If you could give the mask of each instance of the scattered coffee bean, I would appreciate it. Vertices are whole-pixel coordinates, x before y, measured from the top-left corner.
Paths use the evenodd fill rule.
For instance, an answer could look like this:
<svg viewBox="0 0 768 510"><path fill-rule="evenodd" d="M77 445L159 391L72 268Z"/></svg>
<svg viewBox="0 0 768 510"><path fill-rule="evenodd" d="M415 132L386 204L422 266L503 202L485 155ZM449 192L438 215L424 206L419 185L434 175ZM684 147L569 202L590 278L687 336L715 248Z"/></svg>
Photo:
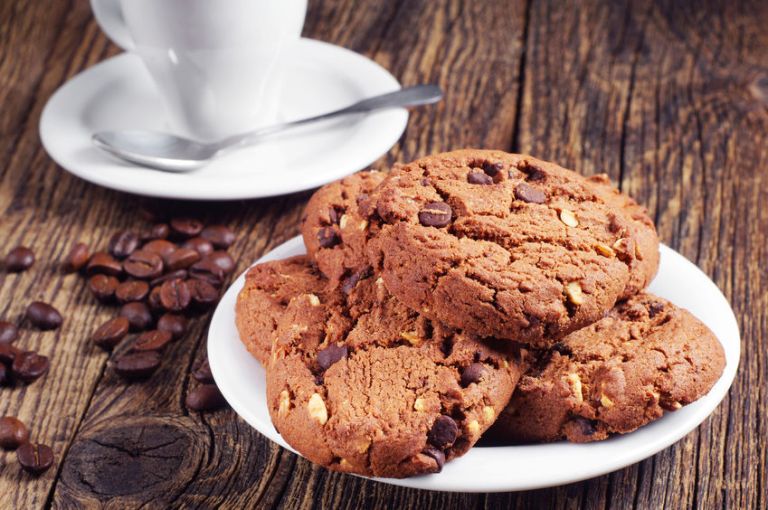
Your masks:
<svg viewBox="0 0 768 510"><path fill-rule="evenodd" d="M427 204L418 214L418 219L423 226L428 226L440 228L450 224L452 217L452 209L446 202L432 202Z"/></svg>
<svg viewBox="0 0 768 510"><path fill-rule="evenodd" d="M0 363L9 366L12 364L18 354L22 352L21 350L11 344L0 344Z"/></svg>
<svg viewBox="0 0 768 510"><path fill-rule="evenodd" d="M342 241L340 237L333 227L324 227L319 230L317 236L320 248L331 248L337 245Z"/></svg>
<svg viewBox="0 0 768 510"><path fill-rule="evenodd" d="M204 309L216 303L219 298L219 291L212 285L206 281L191 279L186 281L191 293L192 301L200 308Z"/></svg>
<svg viewBox="0 0 768 510"><path fill-rule="evenodd" d="M140 280L129 280L119 284L115 291L115 295L119 303L125 303L135 301L142 301L148 295L150 287L147 282Z"/></svg>
<svg viewBox="0 0 768 510"><path fill-rule="evenodd" d="M516 198L524 202L540 204L546 202L546 194L541 190L525 183L520 183L515 188L514 193Z"/></svg>
<svg viewBox="0 0 768 510"><path fill-rule="evenodd" d="M89 279L88 286L93 295L100 301L106 303L111 301L114 296L116 290L120 283L116 277L103 274L96 274Z"/></svg>
<svg viewBox="0 0 768 510"><path fill-rule="evenodd" d="M63 270L68 273L79 271L88 263L90 256L88 247L85 243L77 242L72 247L63 264Z"/></svg>
<svg viewBox="0 0 768 510"><path fill-rule="evenodd" d="M17 340L18 336L18 328L15 324L5 321L0 321L0 344L10 344Z"/></svg>
<svg viewBox="0 0 768 510"><path fill-rule="evenodd" d="M205 281L216 287L220 287L225 278L225 272L215 263L206 257L192 266L190 268L188 272L191 278L198 279Z"/></svg>
<svg viewBox="0 0 768 510"><path fill-rule="evenodd" d="M48 372L50 365L49 359L45 356L36 353L31 351L24 351L16 355L11 368L12 374L14 378L23 382L28 383L33 382Z"/></svg>
<svg viewBox="0 0 768 510"><path fill-rule="evenodd" d="M344 345L332 344L327 347L319 351L316 358L318 364L323 371L327 370L331 366L340 360L346 357L348 353L348 348Z"/></svg>
<svg viewBox="0 0 768 510"><path fill-rule="evenodd" d="M153 330L145 332L138 336L131 346L130 351L133 352L156 351L161 352L172 339L172 335L170 332L161 330Z"/></svg>
<svg viewBox="0 0 768 510"><path fill-rule="evenodd" d="M173 218L170 223L171 228L174 233L182 237L188 238L198 236L202 231L204 226L203 223L198 220L191 218Z"/></svg>
<svg viewBox="0 0 768 510"><path fill-rule="evenodd" d="M446 415L440 415L434 422L428 434L428 440L430 444L442 450L451 446L458 436L458 427L455 421L450 417Z"/></svg>
<svg viewBox="0 0 768 510"><path fill-rule="evenodd" d="M183 269L181 269L174 271L170 272L156 278L150 281L150 286L155 287L167 281L175 279L181 279L183 280L187 278L188 274L187 270Z"/></svg>
<svg viewBox="0 0 768 510"><path fill-rule="evenodd" d="M53 306L39 301L34 301L26 308L26 318L37 328L41 330L49 330L56 329L62 325L63 318L59 312Z"/></svg>
<svg viewBox="0 0 768 510"><path fill-rule="evenodd" d="M235 240L235 235L233 231L224 225L213 225L204 228L200 233L200 237L209 241L217 248L227 248L233 244Z"/></svg>
<svg viewBox="0 0 768 510"><path fill-rule="evenodd" d="M167 257L177 249L176 245L171 242L164 239L157 239L149 242L142 247L141 250L147 252L156 254L163 258Z"/></svg>
<svg viewBox="0 0 768 510"><path fill-rule="evenodd" d="M197 411L211 411L222 408L226 405L226 401L217 387L213 384L203 384L189 392L186 398L186 404L188 408Z"/></svg>
<svg viewBox="0 0 768 510"><path fill-rule="evenodd" d="M17 458L22 468L29 473L36 476L41 474L48 470L53 465L54 459L54 455L52 449L48 446L43 444L25 443L19 447L16 451Z"/></svg>
<svg viewBox="0 0 768 510"><path fill-rule="evenodd" d="M14 248L6 255L5 262L5 267L8 272L21 272L27 270L33 265L35 260L34 253L29 248L22 246Z"/></svg>
<svg viewBox="0 0 768 510"><path fill-rule="evenodd" d="M174 339L179 339L187 332L187 320L183 315L168 313L164 313L158 320L157 329L163 331L168 331Z"/></svg>
<svg viewBox="0 0 768 510"><path fill-rule="evenodd" d="M148 228L143 230L140 234L140 239L143 241L149 241L167 238L170 233L170 228L167 224L163 223L158 223Z"/></svg>
<svg viewBox="0 0 768 510"><path fill-rule="evenodd" d="M215 251L208 256L204 257L219 267L225 274L229 274L235 269L236 265L234 259L225 251Z"/></svg>
<svg viewBox="0 0 768 510"><path fill-rule="evenodd" d="M86 270L89 275L98 274L105 274L111 276L119 276L122 272L122 264L109 254L104 252L97 252L92 255L86 267Z"/></svg>
<svg viewBox="0 0 768 510"><path fill-rule="evenodd" d="M21 421L14 417L8 416L0 417L0 447L7 450L14 450L29 440L29 433L27 428Z"/></svg>
<svg viewBox="0 0 768 510"><path fill-rule="evenodd" d="M117 233L112 236L109 242L108 248L110 253L117 259L123 259L127 257L137 249L139 244L139 236L132 231L126 230Z"/></svg>
<svg viewBox="0 0 768 510"><path fill-rule="evenodd" d="M4 386L10 384L11 380L8 368L6 366L4 363L0 363L0 386Z"/></svg>
<svg viewBox="0 0 768 510"><path fill-rule="evenodd" d="M481 379L485 372L485 366L481 363L472 363L463 370L461 374L460 381L462 387L466 387L473 383L478 383Z"/></svg>
<svg viewBox="0 0 768 510"><path fill-rule="evenodd" d="M153 322L153 317L147 305L142 302L131 302L123 305L120 309L119 316L127 319L128 320L131 331L143 331L149 329Z"/></svg>
<svg viewBox="0 0 768 510"><path fill-rule="evenodd" d="M130 325L128 320L124 317L116 317L104 323L93 333L91 338L95 344L104 349L109 350L113 349L128 333Z"/></svg>
<svg viewBox="0 0 768 510"><path fill-rule="evenodd" d="M121 377L128 380L140 380L148 378L157 370L161 363L161 359L160 354L155 351L145 351L126 354L119 357L114 364L113 368L115 372Z"/></svg>
<svg viewBox="0 0 768 510"><path fill-rule="evenodd" d="M467 180L470 184L489 185L494 183L493 178L484 172L480 171L473 171L468 174Z"/></svg>
<svg viewBox="0 0 768 510"><path fill-rule="evenodd" d="M147 302L149 309L157 314L161 313L165 311L161 301L160 293L161 291L161 286L156 286L151 290L147 299Z"/></svg>
<svg viewBox="0 0 768 510"><path fill-rule="evenodd" d="M167 268L173 271L187 268L198 262L201 258L200 254L195 250L190 248L179 248L166 258Z"/></svg>
<svg viewBox="0 0 768 510"><path fill-rule="evenodd" d="M162 284L160 288L160 300L162 305L166 310L174 312L181 312L189 306L191 299L191 293L188 286L185 281L176 279L168 281Z"/></svg>
<svg viewBox="0 0 768 510"><path fill-rule="evenodd" d="M137 250L130 255L124 263L124 269L126 273L135 278L140 279L154 279L162 274L164 265L162 257L154 253L143 250Z"/></svg>
<svg viewBox="0 0 768 510"><path fill-rule="evenodd" d="M201 256L205 256L213 252L214 248L213 244L209 241L200 237L195 237L185 241L182 246L185 248L193 249L198 252Z"/></svg>
<svg viewBox="0 0 768 510"><path fill-rule="evenodd" d="M204 358L191 375L198 381L205 384L210 384L214 383L212 372L207 358Z"/></svg>
<svg viewBox="0 0 768 510"><path fill-rule="evenodd" d="M440 450L431 447L427 447L422 453L434 459L437 465L437 469L438 470L434 471L439 473L442 469L445 463L445 454Z"/></svg>

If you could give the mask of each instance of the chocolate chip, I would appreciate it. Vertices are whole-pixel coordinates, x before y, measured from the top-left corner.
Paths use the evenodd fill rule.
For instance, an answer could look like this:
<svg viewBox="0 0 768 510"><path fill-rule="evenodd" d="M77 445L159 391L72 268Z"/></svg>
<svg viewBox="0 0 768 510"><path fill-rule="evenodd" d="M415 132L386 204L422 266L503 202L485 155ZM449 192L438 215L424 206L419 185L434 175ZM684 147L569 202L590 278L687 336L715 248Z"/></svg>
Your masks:
<svg viewBox="0 0 768 510"><path fill-rule="evenodd" d="M191 375L199 382L209 384L214 382L212 372L207 358L204 358Z"/></svg>
<svg viewBox="0 0 768 510"><path fill-rule="evenodd" d="M0 321L0 344L10 344L17 340L18 336L18 328L15 324L5 321Z"/></svg>
<svg viewBox="0 0 768 510"><path fill-rule="evenodd" d="M517 169L526 174L526 181L531 182L537 182L542 181L546 179L546 174L542 168L527 161L523 161L518 164Z"/></svg>
<svg viewBox="0 0 768 510"><path fill-rule="evenodd" d="M339 236L335 230L331 227L324 227L319 230L317 236L319 244L321 248L331 248L339 244L341 240Z"/></svg>
<svg viewBox="0 0 768 510"><path fill-rule="evenodd" d="M202 232L204 225L198 220L191 218L175 218L170 221L170 225L173 232L178 235L187 238L198 236Z"/></svg>
<svg viewBox="0 0 768 510"><path fill-rule="evenodd" d="M161 330L154 330L141 333L131 345L130 352L156 351L161 352L168 344L172 339L172 335L170 332Z"/></svg>
<svg viewBox="0 0 768 510"><path fill-rule="evenodd" d="M150 287L147 282L139 280L130 280L119 284L115 290L115 296L120 303L125 303L135 301L143 301L149 292Z"/></svg>
<svg viewBox="0 0 768 510"><path fill-rule="evenodd" d="M180 269L178 270L169 272L150 281L150 286L155 287L167 281L178 279L185 280L188 276L188 271L184 269Z"/></svg>
<svg viewBox="0 0 768 510"><path fill-rule="evenodd" d="M225 251L219 250L213 252L204 258L211 262L220 268L225 274L229 274L235 269L236 265L234 259Z"/></svg>
<svg viewBox="0 0 768 510"><path fill-rule="evenodd" d="M86 267L86 270L89 275L99 274L103 274L111 276L119 276L122 272L122 265L113 257L109 254L104 252L96 252L91 257Z"/></svg>
<svg viewBox="0 0 768 510"><path fill-rule="evenodd" d="M472 171L467 175L467 180L470 184L489 185L494 183L493 178L485 173L480 171Z"/></svg>
<svg viewBox="0 0 768 510"><path fill-rule="evenodd" d="M472 363L463 370L461 374L460 381L462 387L467 387L473 383L478 383L484 375L486 369L482 363Z"/></svg>
<svg viewBox="0 0 768 510"><path fill-rule="evenodd" d="M171 333L173 339L181 338L187 332L187 319L182 315L168 313L164 313L158 320L157 325L157 329Z"/></svg>
<svg viewBox="0 0 768 510"><path fill-rule="evenodd" d="M217 248L227 248L235 242L235 235L233 231L224 225L212 225L203 229L200 235L200 237L209 241Z"/></svg>
<svg viewBox="0 0 768 510"><path fill-rule="evenodd" d="M200 254L195 250L190 248L179 248L166 257L167 268L173 271L181 269L185 269L191 266L200 260L201 258Z"/></svg>
<svg viewBox="0 0 768 510"><path fill-rule="evenodd" d="M181 247L193 249L198 252L201 256L205 256L213 252L214 250L213 244L209 241L200 237L197 237L186 240Z"/></svg>
<svg viewBox="0 0 768 510"><path fill-rule="evenodd" d="M85 243L79 242L73 245L63 264L63 271L70 273L81 270L87 264L90 257L88 246Z"/></svg>
<svg viewBox="0 0 768 510"><path fill-rule="evenodd" d="M333 223L338 225L340 221L340 217L344 214L344 208L338 208L335 206L331 206L329 209L329 219L332 225Z"/></svg>
<svg viewBox="0 0 768 510"><path fill-rule="evenodd" d="M49 359L45 356L36 353L31 351L25 351L17 354L11 367L12 375L16 379L26 383L31 383L48 372L50 365Z"/></svg>
<svg viewBox="0 0 768 510"><path fill-rule="evenodd" d="M16 451L17 460L23 469L30 474L36 476L41 474L48 470L53 465L54 459L54 455L52 449L48 446L43 444L25 443L19 447Z"/></svg>
<svg viewBox="0 0 768 510"><path fill-rule="evenodd" d="M157 223L148 228L144 230L140 233L140 239L143 241L149 241L154 240L163 239L167 238L170 233L170 228L167 224L163 223Z"/></svg>
<svg viewBox="0 0 768 510"><path fill-rule="evenodd" d="M591 421L587 419L580 417L576 417L571 420L571 422L578 426L580 433L585 436L590 436L594 435L597 431L595 427Z"/></svg>
<svg viewBox="0 0 768 510"><path fill-rule="evenodd" d="M155 351L145 351L126 354L119 357L116 361L113 368L116 374L125 379L130 380L140 380L148 378L157 370L161 363L161 357L159 353Z"/></svg>
<svg viewBox="0 0 768 510"><path fill-rule="evenodd" d="M215 384L203 384L189 392L186 398L186 406L195 411L211 411L219 409L226 406L226 401L221 393Z"/></svg>
<svg viewBox="0 0 768 510"><path fill-rule="evenodd" d="M14 417L8 416L0 417L0 447L7 450L15 450L23 444L27 442L29 438L29 433L27 428L21 421Z"/></svg>
<svg viewBox="0 0 768 510"><path fill-rule="evenodd" d="M492 162L484 161L481 166L484 172L491 177L495 177L503 168L503 164L500 162Z"/></svg>
<svg viewBox="0 0 768 510"><path fill-rule="evenodd" d="M219 298L219 292L214 286L207 282L202 280L196 280L192 279L186 281L191 293L192 301L200 308L204 309L209 307L217 302Z"/></svg>
<svg viewBox="0 0 768 510"><path fill-rule="evenodd" d="M128 333L130 325L128 320L124 317L117 317L107 321L94 331L91 338L94 343L103 349L110 350L114 348Z"/></svg>
<svg viewBox="0 0 768 510"><path fill-rule="evenodd" d="M181 312L189 306L191 299L191 293L186 282L182 280L175 279L163 283L160 288L160 301L162 305L166 310L174 312Z"/></svg>
<svg viewBox="0 0 768 510"><path fill-rule="evenodd" d="M337 362L347 356L348 350L345 345L330 344L329 346L319 351L318 352L316 357L319 367L324 371Z"/></svg>
<svg viewBox="0 0 768 510"><path fill-rule="evenodd" d="M36 301L30 304L26 310L26 318L37 328L41 330L50 330L59 328L63 322L63 318L57 309L47 303Z"/></svg>
<svg viewBox="0 0 768 510"><path fill-rule="evenodd" d="M29 248L22 246L14 248L6 255L5 262L5 267L8 272L21 272L27 270L34 264L35 258L34 253Z"/></svg>
<svg viewBox="0 0 768 510"><path fill-rule="evenodd" d="M440 415L434 422L428 434L428 442L439 449L444 449L450 447L454 442L458 435L458 426L454 420L450 417L445 415Z"/></svg>
<svg viewBox="0 0 768 510"><path fill-rule="evenodd" d="M366 267L350 275L343 280L341 284L342 291L348 296L356 286L358 282L362 279L369 277L372 273L372 267Z"/></svg>
<svg viewBox="0 0 768 510"><path fill-rule="evenodd" d="M109 302L114 296L116 290L120 283L118 279L114 276L102 274L97 274L88 279L88 286L93 295L101 302Z"/></svg>
<svg viewBox="0 0 768 510"><path fill-rule="evenodd" d="M158 255L164 259L166 258L177 249L177 246L171 242L164 239L158 239L149 242L142 247L142 251L152 253Z"/></svg>
<svg viewBox="0 0 768 510"><path fill-rule="evenodd" d="M143 331L149 328L153 322L153 317L147 305L142 302L131 302L123 305L120 309L119 316L127 319L128 320L131 331Z"/></svg>
<svg viewBox="0 0 768 510"><path fill-rule="evenodd" d="M525 183L520 183L515 188L514 193L516 198L525 202L540 204L546 202L547 197L544 192Z"/></svg>
<svg viewBox="0 0 768 510"><path fill-rule="evenodd" d="M655 316L659 313L660 313L664 310L664 306L663 303L658 302L654 302L649 305L648 310L648 314L650 318L656 317Z"/></svg>
<svg viewBox="0 0 768 510"><path fill-rule="evenodd" d="M132 253L125 261L123 266L126 273L135 278L140 279L154 279L162 274L164 265L163 260L160 255L144 250L139 250Z"/></svg>
<svg viewBox="0 0 768 510"><path fill-rule="evenodd" d="M137 249L139 244L139 239L138 235L131 231L126 230L118 232L111 237L108 246L109 251L116 259L123 259L127 257Z"/></svg>
<svg viewBox="0 0 768 510"><path fill-rule="evenodd" d="M423 226L428 226L440 228L450 224L452 217L452 209L446 202L432 202L427 204L418 214L418 219Z"/></svg>
<svg viewBox="0 0 768 510"><path fill-rule="evenodd" d="M428 456L434 459L437 465L436 473L439 473L442 469L445 463L445 454L440 450L430 447L426 447L422 452L423 454Z"/></svg>

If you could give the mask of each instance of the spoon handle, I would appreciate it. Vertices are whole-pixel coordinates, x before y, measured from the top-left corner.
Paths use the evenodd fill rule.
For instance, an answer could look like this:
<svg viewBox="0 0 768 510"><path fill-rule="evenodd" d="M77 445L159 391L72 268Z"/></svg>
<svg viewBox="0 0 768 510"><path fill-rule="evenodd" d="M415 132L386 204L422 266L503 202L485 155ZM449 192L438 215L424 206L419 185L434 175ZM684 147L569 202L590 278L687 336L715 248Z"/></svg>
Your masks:
<svg viewBox="0 0 768 510"><path fill-rule="evenodd" d="M362 113L387 108L410 107L435 103L442 98L442 91L438 85L418 85L401 89L397 91L368 98L338 110L311 117L261 128L248 133L231 136L217 143L220 151L237 147L238 148L259 141L265 136L277 133L295 127L319 121L356 113Z"/></svg>

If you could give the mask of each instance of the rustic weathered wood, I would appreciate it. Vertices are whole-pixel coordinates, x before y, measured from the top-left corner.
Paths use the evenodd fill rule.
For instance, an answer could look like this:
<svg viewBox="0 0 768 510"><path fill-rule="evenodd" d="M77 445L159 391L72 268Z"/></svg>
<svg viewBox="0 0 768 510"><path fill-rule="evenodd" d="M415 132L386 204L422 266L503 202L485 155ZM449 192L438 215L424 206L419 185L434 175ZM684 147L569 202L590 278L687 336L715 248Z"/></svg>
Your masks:
<svg viewBox="0 0 768 510"><path fill-rule="evenodd" d="M584 2L568 5L558 1L311 1L304 35L340 44L377 60L406 84L437 81L446 91L446 100L434 107L414 112L402 141L373 166L381 167L436 151L471 146L519 150L554 160L588 174L603 171L652 210L662 239L699 264L721 286L736 310L743 336L744 359L730 396L698 430L653 458L612 474L568 486L514 494L443 494L399 488L325 471L271 444L229 410L202 415L187 412L182 402L191 385L189 370L203 355L207 317L197 321L187 338L172 345L161 370L148 383L125 385L106 368L108 356L88 343L88 334L115 311L96 305L79 277L59 273L58 264L75 239L103 247L113 230L142 224L134 213L140 198L95 187L60 171L42 150L36 129L45 100L69 77L118 51L97 29L85 0L46 2L0 2L0 239L5 247L23 244L34 247L39 260L31 271L17 276L0 272L0 318L18 320L28 301L39 298L54 303L66 316L62 331L42 333L24 329L20 344L51 356L51 374L26 388L0 388L0 415L17 415L31 426L33 436L54 446L58 466L36 480L21 473L12 453L0 452L0 508L76 507L268 507L392 508L695 507L764 508L768 503L768 420L768 270L768 175L763 171L768 159L768 37L762 26L768 6L760 2ZM309 193L271 199L209 204L154 202L199 212L238 229L240 238L231 250L242 269L266 250L296 234L301 209Z"/></svg>

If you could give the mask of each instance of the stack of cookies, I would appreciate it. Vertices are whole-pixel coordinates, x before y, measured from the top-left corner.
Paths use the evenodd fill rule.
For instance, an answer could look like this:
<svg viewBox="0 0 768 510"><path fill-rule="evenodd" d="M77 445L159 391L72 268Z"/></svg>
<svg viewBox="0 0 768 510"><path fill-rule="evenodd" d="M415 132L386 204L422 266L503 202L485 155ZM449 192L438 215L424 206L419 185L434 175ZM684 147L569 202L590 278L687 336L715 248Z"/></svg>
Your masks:
<svg viewBox="0 0 768 510"><path fill-rule="evenodd" d="M427 157L383 173L363 172L320 188L308 203L301 228L308 255L257 265L250 270L237 302L237 322L242 341L267 370L267 400L273 423L288 443L308 459L334 470L373 476L402 477L439 472L445 463L467 452L483 435L505 444L567 440L577 442L597 441L634 430L705 395L721 375L725 362L723 349L709 329L688 312L644 290L658 270L658 237L643 207L611 187L606 176L586 177L531 157L494 151L464 150Z"/></svg>

